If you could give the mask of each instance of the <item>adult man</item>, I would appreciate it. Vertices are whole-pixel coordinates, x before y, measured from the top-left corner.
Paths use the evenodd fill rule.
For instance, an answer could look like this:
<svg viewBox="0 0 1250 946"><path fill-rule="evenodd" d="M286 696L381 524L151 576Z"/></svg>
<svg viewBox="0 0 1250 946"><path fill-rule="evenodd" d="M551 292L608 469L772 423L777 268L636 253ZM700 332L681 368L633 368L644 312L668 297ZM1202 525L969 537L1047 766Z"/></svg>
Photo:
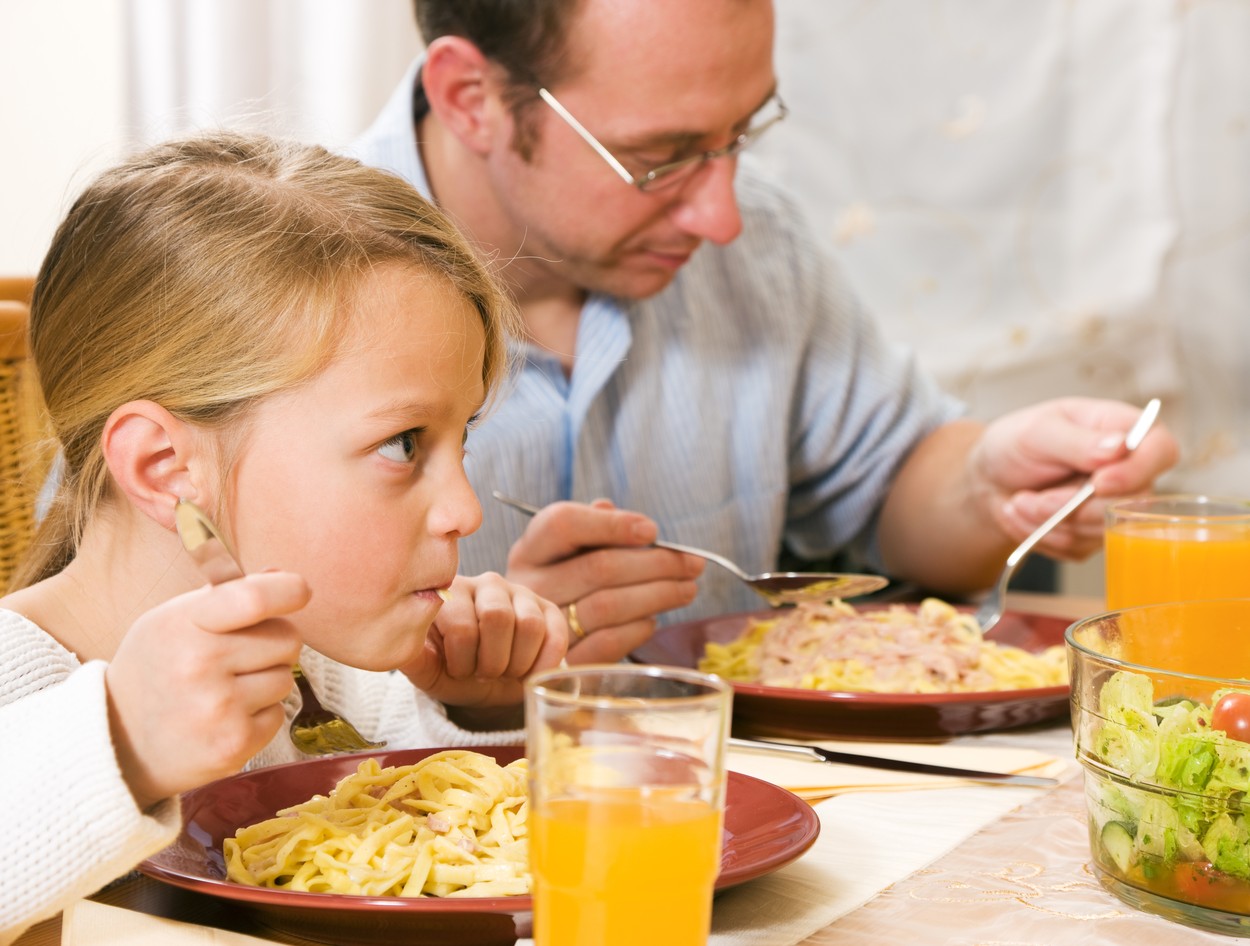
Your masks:
<svg viewBox="0 0 1250 946"><path fill-rule="evenodd" d="M660 612L689 617L757 606L759 601L716 568L701 576L699 602L691 608L700 561L645 546L656 536L719 550L756 572L771 568L783 542L809 558L857 545L889 574L953 594L987 586L1012 546L1071 494L1074 480L1094 471L1100 497L1140 491L1176 459L1175 441L1157 429L1131 457L1124 457L1123 436L1138 411L1128 404L1079 400L1052 402L1007 416L987 427L959 418L960 408L883 339L803 231L795 204L736 160L737 152L784 115L772 64L773 15L770 0L690 0L661 6L644 0L414 0L427 50L355 150L363 159L398 171L439 202L498 264L520 307L528 336L526 362L514 389L469 441L468 469L485 507L483 529L461 545L466 570L500 569L560 604L573 606L574 659L617 659L647 638ZM1087 554L1099 543L1100 506L1094 503L1048 539L1046 551L1067 557ZM529 523L488 497L494 488L549 507Z"/></svg>

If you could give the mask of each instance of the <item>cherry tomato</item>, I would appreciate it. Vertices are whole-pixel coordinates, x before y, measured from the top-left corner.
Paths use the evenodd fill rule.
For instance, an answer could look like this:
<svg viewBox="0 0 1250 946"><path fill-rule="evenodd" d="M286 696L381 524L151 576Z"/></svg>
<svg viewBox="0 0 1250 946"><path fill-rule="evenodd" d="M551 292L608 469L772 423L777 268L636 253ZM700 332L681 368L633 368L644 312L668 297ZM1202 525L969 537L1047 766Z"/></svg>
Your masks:
<svg viewBox="0 0 1250 946"><path fill-rule="evenodd" d="M1250 692L1230 692L1219 698L1212 711L1211 728L1223 731L1231 738L1250 743Z"/></svg>
<svg viewBox="0 0 1250 946"><path fill-rule="evenodd" d="M1245 883L1215 868L1208 862L1178 862L1172 879L1180 899L1191 903L1234 912L1243 912L1250 903L1250 890ZM1164 891L1166 895L1172 892Z"/></svg>

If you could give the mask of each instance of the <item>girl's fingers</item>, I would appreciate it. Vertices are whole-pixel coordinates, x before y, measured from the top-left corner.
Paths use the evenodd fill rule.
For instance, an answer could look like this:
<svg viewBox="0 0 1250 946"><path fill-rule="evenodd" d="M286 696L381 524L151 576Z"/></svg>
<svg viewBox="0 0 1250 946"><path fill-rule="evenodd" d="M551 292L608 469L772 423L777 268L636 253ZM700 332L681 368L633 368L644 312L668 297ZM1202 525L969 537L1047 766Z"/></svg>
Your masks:
<svg viewBox="0 0 1250 946"><path fill-rule="evenodd" d="M442 644L441 648L448 676L457 680L470 679L478 673L479 652L483 644L484 635L497 637L507 629L499 626L497 617L495 628L484 627L476 605L483 599L479 593L474 599L475 607L466 613L463 608L450 622L440 613L435 625L441 637Z"/></svg>
<svg viewBox="0 0 1250 946"><path fill-rule="evenodd" d="M527 589L491 574L458 582L452 599L440 612L431 633L437 633L447 676L456 680L522 679L539 663L558 664L567 646L567 627L562 614L555 605Z"/></svg>
<svg viewBox="0 0 1250 946"><path fill-rule="evenodd" d="M302 641L292 624L284 619L271 619L247 629L231 633L226 641L227 645L223 650L221 665L224 670L237 675L248 674L273 669L279 669L289 673L292 666L298 662Z"/></svg>
<svg viewBox="0 0 1250 946"><path fill-rule="evenodd" d="M530 595L519 595L514 601L516 622L510 654L505 654L498 675L519 679L530 673L549 635L549 608L559 615L559 611L550 604ZM563 619L560 615L557 619L563 625Z"/></svg>
<svg viewBox="0 0 1250 946"><path fill-rule="evenodd" d="M287 572L265 572L250 575L215 586L206 586L159 606L186 610L188 618L200 628L217 633L230 632L255 625L268 618L293 613L304 607L310 599L311 591L301 576Z"/></svg>
<svg viewBox="0 0 1250 946"><path fill-rule="evenodd" d="M235 697L239 710L251 716L258 714L269 708L277 707L281 713L280 704L290 692L294 684L290 664L285 663L250 672L238 674L234 680Z"/></svg>
<svg viewBox="0 0 1250 946"><path fill-rule="evenodd" d="M569 644L568 624L561 609L549 602L543 602L544 619L544 632L539 651L525 675L558 666L566 657Z"/></svg>

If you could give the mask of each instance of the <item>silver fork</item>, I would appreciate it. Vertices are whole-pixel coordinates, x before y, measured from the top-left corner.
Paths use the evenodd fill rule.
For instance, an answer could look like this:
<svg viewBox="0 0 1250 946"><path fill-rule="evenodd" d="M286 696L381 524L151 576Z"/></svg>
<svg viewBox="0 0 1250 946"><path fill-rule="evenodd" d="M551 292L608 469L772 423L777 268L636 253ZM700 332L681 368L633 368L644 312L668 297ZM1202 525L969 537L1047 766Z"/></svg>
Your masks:
<svg viewBox="0 0 1250 946"><path fill-rule="evenodd" d="M1091 478L1070 499L1013 550L997 580L977 610L975 618L983 634L996 625L1003 615L1007 586L1016 568L1039 541L1057 525L1093 495L1094 489ZM1157 417L1161 404L1159 398L1154 398L1147 404L1125 437L1125 449L1131 452L1137 448Z"/></svg>
<svg viewBox="0 0 1250 946"><path fill-rule="evenodd" d="M301 753L314 756L363 751L384 747L386 742L373 742L363 737L351 723L325 708L320 702L299 666L291 668L303 704L288 728L291 741ZM176 507L176 525L184 547L211 585L243 577L244 573L236 557L206 514L193 502L180 499Z"/></svg>

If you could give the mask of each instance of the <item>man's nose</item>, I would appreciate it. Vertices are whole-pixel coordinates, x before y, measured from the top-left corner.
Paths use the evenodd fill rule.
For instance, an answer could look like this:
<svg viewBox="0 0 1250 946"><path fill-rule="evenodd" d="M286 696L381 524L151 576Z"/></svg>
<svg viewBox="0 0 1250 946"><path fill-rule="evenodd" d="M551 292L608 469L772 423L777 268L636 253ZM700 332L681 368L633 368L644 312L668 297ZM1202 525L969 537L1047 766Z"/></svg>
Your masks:
<svg viewBox="0 0 1250 946"><path fill-rule="evenodd" d="M731 243L741 232L742 222L734 189L734 179L737 163L736 155L709 159L682 188L680 198L672 212L672 219L683 231L721 245Z"/></svg>

